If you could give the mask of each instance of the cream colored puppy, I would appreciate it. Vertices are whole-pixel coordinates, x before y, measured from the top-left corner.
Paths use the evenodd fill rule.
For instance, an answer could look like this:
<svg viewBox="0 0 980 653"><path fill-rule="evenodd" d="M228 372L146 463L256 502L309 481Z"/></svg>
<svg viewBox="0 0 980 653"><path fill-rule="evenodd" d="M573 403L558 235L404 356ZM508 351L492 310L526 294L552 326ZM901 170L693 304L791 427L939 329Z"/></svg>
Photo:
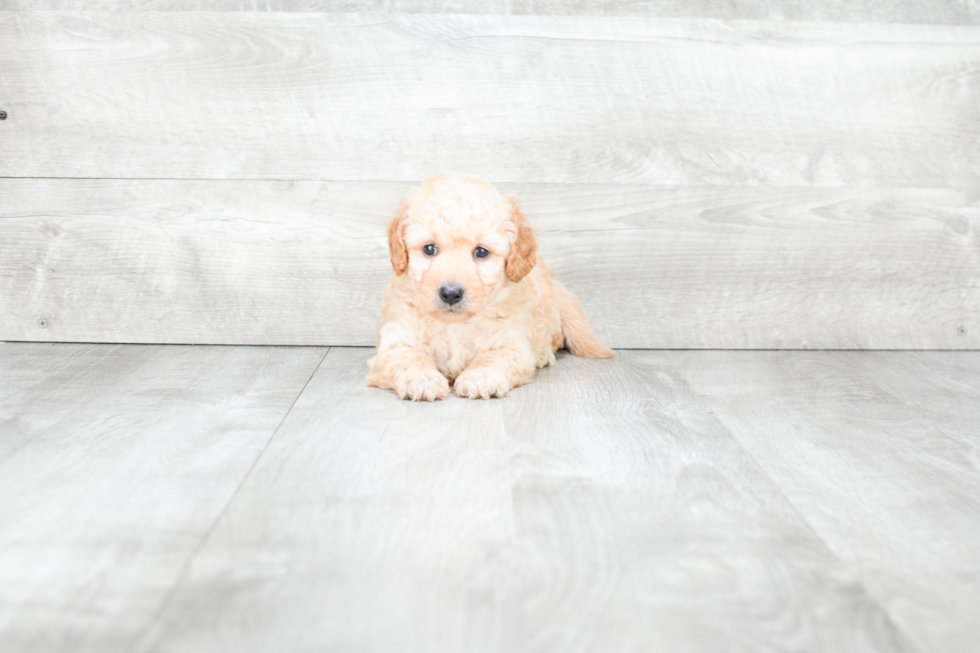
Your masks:
<svg viewBox="0 0 980 653"><path fill-rule="evenodd" d="M383 300L376 356L369 363L368 385L394 391L400 398L429 401L446 398L451 388L456 395L473 399L504 396L511 389L531 381L536 368L554 364L556 350L566 345L577 356L600 358L611 357L615 354L597 340L576 297L555 280L537 254L537 241L514 196L503 196L490 183L470 176L447 174L426 179L420 188L413 188L388 226L388 238L394 275Z"/></svg>

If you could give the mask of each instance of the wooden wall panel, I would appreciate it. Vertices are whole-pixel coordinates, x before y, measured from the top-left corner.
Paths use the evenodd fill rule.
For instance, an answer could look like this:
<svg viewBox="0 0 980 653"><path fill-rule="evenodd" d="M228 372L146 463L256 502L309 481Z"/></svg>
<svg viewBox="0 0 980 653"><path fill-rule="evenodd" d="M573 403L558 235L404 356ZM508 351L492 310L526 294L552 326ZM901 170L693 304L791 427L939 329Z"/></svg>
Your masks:
<svg viewBox="0 0 980 653"><path fill-rule="evenodd" d="M601 337L614 347L980 348L980 255L977 194L980 175L980 14L973 0L690 2L399 0L304 0L0 1L0 146L0 340L372 345L380 295L388 276L383 226L405 188L432 173L451 169L484 176L519 194L539 229L545 257L583 301Z"/></svg>
<svg viewBox="0 0 980 653"><path fill-rule="evenodd" d="M581 299L599 335L611 346L625 348L978 348L980 341L980 194L940 189L674 188L647 186L503 184L502 190L517 193L539 233L545 260ZM30 340L333 345L373 345L381 294L390 274L383 227L408 184L381 182L319 182L0 179L0 340Z"/></svg>
<svg viewBox="0 0 980 653"><path fill-rule="evenodd" d="M592 16L399 15L202 12L0 11L0 104L10 115L0 126L0 176L28 177L385 180L415 181L442 169L464 171L504 182L702 184L753 186L973 187L980 183L980 26L749 21Z"/></svg>
<svg viewBox="0 0 980 653"><path fill-rule="evenodd" d="M265 344L372 344L388 267L383 222L398 200L396 188L321 183L64 180L0 180L6 192L0 196L0 297L3 327L0 339L58 341Z"/></svg>
<svg viewBox="0 0 980 653"><path fill-rule="evenodd" d="M676 17L685 18L786 20L893 23L946 24L980 24L980 7L974 0L722 0L542 0L0 0L0 10L113 11L195 11L385 13L449 13L535 15Z"/></svg>

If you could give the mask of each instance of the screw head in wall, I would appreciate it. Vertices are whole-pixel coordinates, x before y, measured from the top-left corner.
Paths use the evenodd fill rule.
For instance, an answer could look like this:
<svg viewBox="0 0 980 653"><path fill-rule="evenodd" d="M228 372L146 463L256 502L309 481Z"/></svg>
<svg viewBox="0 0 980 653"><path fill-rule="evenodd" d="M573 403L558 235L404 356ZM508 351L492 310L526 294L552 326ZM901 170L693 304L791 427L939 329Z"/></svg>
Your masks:
<svg viewBox="0 0 980 653"><path fill-rule="evenodd" d="M967 334L967 330L965 327L961 326L957 328L957 331L958 335L962 336L966 336Z"/></svg>
<svg viewBox="0 0 980 653"><path fill-rule="evenodd" d="M7 112L1 109L0 110L0 120L5 120L7 117Z"/></svg>
<svg viewBox="0 0 980 653"><path fill-rule="evenodd" d="M47 320L42 318L38 322L38 326L43 329L47 327L48 326L48 322Z"/></svg>

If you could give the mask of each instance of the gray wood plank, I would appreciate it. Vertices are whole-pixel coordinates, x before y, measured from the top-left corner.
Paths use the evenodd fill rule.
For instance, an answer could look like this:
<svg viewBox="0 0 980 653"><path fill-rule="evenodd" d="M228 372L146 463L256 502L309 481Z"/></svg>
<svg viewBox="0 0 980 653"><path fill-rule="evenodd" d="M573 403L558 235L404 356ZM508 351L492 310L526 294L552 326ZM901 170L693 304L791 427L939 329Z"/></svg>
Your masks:
<svg viewBox="0 0 980 653"><path fill-rule="evenodd" d="M142 651L270 650L427 651L869 651L917 650L903 636L687 386L653 353L624 352L615 361L588 361L568 357L501 401L472 402L452 397L436 404L401 403L390 393L362 387L367 350L333 348L197 557L154 627L141 642Z"/></svg>
<svg viewBox="0 0 980 653"><path fill-rule="evenodd" d="M975 652L980 630L980 517L980 464L971 454L977 444L955 439L933 426L928 416L885 390L852 362L871 355L874 360L889 359L897 354L770 352L680 352L665 354L720 419L782 489L793 505L855 574L889 615L924 651ZM962 410L952 394L943 409L954 415ZM896 366L883 376L893 385ZM976 369L972 366L972 384L976 383Z"/></svg>
<svg viewBox="0 0 980 653"><path fill-rule="evenodd" d="M567 356L505 405L508 432L515 444L513 463L518 558L509 565L524 580L520 604L531 651L777 651L914 650L859 584L661 354L654 352L620 352L617 360L599 363Z"/></svg>
<svg viewBox="0 0 980 653"><path fill-rule="evenodd" d="M500 181L522 182L765 185L975 187L980 180L979 87L969 82L980 61L980 27L968 26L677 19L638 16L402 15L241 12L100 12L0 11L0 97L10 118L0 124L3 147L0 176L253 179L416 180L442 170L466 171Z"/></svg>
<svg viewBox="0 0 980 653"><path fill-rule="evenodd" d="M980 210L975 192L938 189L867 189L668 187L657 186L500 184L504 192L516 192L538 233L544 259L582 302L601 340L616 348L697 348L980 349L980 246ZM335 345L374 345L382 291L391 274L383 227L410 184L403 183L0 179L0 340Z"/></svg>
<svg viewBox="0 0 980 653"><path fill-rule="evenodd" d="M0 462L6 461L41 434L71 420L79 406L78 391L91 393L80 402L84 404L119 387L128 387L130 378L148 364L159 352L153 347L110 347L72 346L56 343L0 343L0 448Z"/></svg>
<svg viewBox="0 0 980 653"><path fill-rule="evenodd" d="M324 350L291 348L167 347L0 343L0 649L7 651L128 651L162 606L188 560L228 502L324 355Z"/></svg>
<svg viewBox="0 0 980 653"><path fill-rule="evenodd" d="M390 393L364 386L370 349L332 349L195 561L161 617L139 646L142 651L282 650L415 651L452 650L501 650L496 642L501 633L492 586L481 587L471 582L511 539L514 526L501 403L454 400L432 403L402 402Z"/></svg>
<svg viewBox="0 0 980 653"><path fill-rule="evenodd" d="M980 352L854 352L841 358L850 369L874 380L875 384L904 403L912 406L923 421L963 446L962 454L974 468L980 469L980 381Z"/></svg>
<svg viewBox="0 0 980 653"><path fill-rule="evenodd" d="M444 13L566 15L689 17L718 19L817 20L882 23L898 22L932 24L980 24L980 7L969 0L829 0L820 3L809 0L729 0L723 3L710 0L699 0L680 3L675 0L328 0L0 0L0 10L95 11L216 11L299 12Z"/></svg>
<svg viewBox="0 0 980 653"><path fill-rule="evenodd" d="M277 182L193 182L86 180L0 180L7 192L0 194L0 300L4 305L2 339L95 342L149 342L207 344L374 344L382 294L390 274L384 228L407 185L363 185Z"/></svg>

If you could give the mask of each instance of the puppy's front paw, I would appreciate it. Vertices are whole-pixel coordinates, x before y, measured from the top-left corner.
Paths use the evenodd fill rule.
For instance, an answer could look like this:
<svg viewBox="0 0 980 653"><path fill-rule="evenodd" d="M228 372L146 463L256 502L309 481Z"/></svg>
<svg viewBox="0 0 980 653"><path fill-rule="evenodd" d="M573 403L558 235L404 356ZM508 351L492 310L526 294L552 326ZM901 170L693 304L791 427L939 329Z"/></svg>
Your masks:
<svg viewBox="0 0 980 653"><path fill-rule="evenodd" d="M449 392L449 383L445 376L434 370L421 370L413 372L406 373L394 389L399 398L415 401L431 401L445 399Z"/></svg>
<svg viewBox="0 0 980 653"><path fill-rule="evenodd" d="M463 371L457 378L452 389L457 396L472 399L488 399L492 397L503 397L512 387L503 377L486 370L475 369Z"/></svg>

